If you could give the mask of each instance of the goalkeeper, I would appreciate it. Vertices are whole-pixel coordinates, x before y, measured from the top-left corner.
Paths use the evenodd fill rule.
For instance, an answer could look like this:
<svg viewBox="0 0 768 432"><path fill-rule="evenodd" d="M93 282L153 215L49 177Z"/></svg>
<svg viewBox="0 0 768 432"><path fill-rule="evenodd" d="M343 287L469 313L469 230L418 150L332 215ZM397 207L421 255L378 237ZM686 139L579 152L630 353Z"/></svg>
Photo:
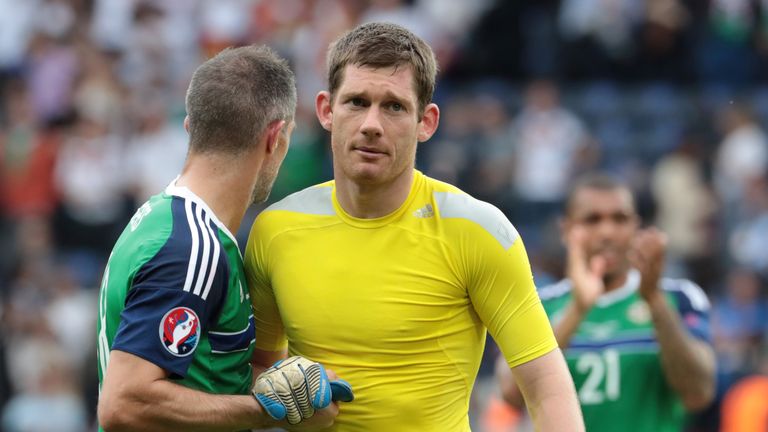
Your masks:
<svg viewBox="0 0 768 432"><path fill-rule="evenodd" d="M164 192L154 196L139 208L115 245L104 273L99 299L98 348L100 395L98 414L100 430L138 430L231 431L275 426L324 427L332 424L339 408L331 399L331 384L322 366L304 359L293 359L271 367L254 382L250 363L253 350L254 319L245 281L242 262L233 233L237 231L248 205L265 200L288 148L296 102L295 78L284 60L265 47L250 47L225 50L196 70L187 93L185 126L189 132L189 150L183 171ZM350 388L341 386L347 399L351 398Z"/></svg>
<svg viewBox="0 0 768 432"><path fill-rule="evenodd" d="M332 430L340 432L467 432L470 428L468 413L471 389L480 363L487 328L502 349L508 364L525 393L539 431L575 432L584 430L573 384L537 294L523 243L512 225L496 207L475 199L452 186L427 177L415 169L417 143L427 141L437 129L440 109L432 100L437 66L431 47L408 30L394 24L368 23L351 30L332 45L328 55L329 90L318 93L315 104L321 125L331 133L334 180L293 194L262 212L253 225L245 258L256 322L256 360L268 365L285 350L314 359L336 370L355 387L356 402L342 406Z"/></svg>

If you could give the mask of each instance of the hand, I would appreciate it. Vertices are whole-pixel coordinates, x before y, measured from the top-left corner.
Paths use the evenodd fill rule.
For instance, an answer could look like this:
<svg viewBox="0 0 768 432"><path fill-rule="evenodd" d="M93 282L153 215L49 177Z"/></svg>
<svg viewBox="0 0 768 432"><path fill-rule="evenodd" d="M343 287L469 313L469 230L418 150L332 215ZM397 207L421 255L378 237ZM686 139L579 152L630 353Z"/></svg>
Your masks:
<svg viewBox="0 0 768 432"><path fill-rule="evenodd" d="M573 301L579 312L584 313L588 312L605 290L603 279L606 269L606 262L603 257L595 256L588 260L586 249L586 232L580 227L576 226L571 229L566 239L567 245L567 263L566 272L573 285Z"/></svg>
<svg viewBox="0 0 768 432"><path fill-rule="evenodd" d="M296 425L281 425L281 427L288 431L305 432L317 431L325 429L332 425L339 412L339 405L338 401L351 402L354 398L351 387L346 381L339 378L334 371L326 368L326 372L332 393L331 397L332 403L325 408L315 411L315 413L311 418L307 419Z"/></svg>
<svg viewBox="0 0 768 432"><path fill-rule="evenodd" d="M327 374L323 366L302 357L295 356L277 362L271 367L266 370L257 378L252 391L253 395L271 417L276 420L285 420L290 425L295 425L316 416L312 422L313 426L326 427L331 426L338 412L338 406L332 403L331 388ZM315 416L316 409L320 415Z"/></svg>
<svg viewBox="0 0 768 432"><path fill-rule="evenodd" d="M659 283L664 267L666 248L668 240L666 234L655 228L648 228L639 232L633 241L628 255L631 265L639 271L641 275L641 280L639 292L642 298L647 301L651 300L660 293L659 287Z"/></svg>

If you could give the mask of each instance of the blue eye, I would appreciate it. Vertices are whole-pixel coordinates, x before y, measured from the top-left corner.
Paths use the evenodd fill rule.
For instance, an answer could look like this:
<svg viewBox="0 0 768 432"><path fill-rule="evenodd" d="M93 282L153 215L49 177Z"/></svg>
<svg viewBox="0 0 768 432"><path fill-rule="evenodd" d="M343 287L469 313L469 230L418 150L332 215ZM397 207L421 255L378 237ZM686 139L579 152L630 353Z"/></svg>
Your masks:
<svg viewBox="0 0 768 432"><path fill-rule="evenodd" d="M398 103L392 103L391 105L391 109L396 112L402 111L404 109L402 105Z"/></svg>
<svg viewBox="0 0 768 432"><path fill-rule="evenodd" d="M351 101L352 105L358 107L362 107L364 104L363 100L360 98L352 98Z"/></svg>

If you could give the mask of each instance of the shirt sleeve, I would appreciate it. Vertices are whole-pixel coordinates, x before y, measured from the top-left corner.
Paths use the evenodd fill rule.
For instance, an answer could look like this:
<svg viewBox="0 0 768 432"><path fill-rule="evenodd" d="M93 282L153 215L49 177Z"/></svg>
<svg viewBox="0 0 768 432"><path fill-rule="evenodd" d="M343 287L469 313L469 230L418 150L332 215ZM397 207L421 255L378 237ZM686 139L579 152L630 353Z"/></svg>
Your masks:
<svg viewBox="0 0 768 432"><path fill-rule="evenodd" d="M685 327L686 327L690 334L699 339L711 343L710 318L710 304L706 295L698 285L688 280L675 280L674 286L667 291L674 297L677 310Z"/></svg>
<svg viewBox="0 0 768 432"><path fill-rule="evenodd" d="M278 351L287 347L287 338L272 287L267 260L264 227L265 222L263 212L255 221L250 233L246 249L245 262L245 268L250 296L253 308L256 338L255 347L265 351Z"/></svg>
<svg viewBox="0 0 768 432"><path fill-rule="evenodd" d="M183 290L189 269L190 251L175 251L170 247L165 247L136 273L128 294L112 348L133 354L153 363L170 373L172 378L185 378L203 333L208 331L219 312L226 288L226 264L222 254L216 264L194 272L192 282L202 278L201 287L212 277L210 290Z"/></svg>
<svg viewBox="0 0 768 432"><path fill-rule="evenodd" d="M546 314L536 291L530 266L522 239L518 236L510 247L506 250L490 236L476 236L479 248L473 261L475 268L469 288L469 294L475 309L501 350L511 368L544 355L558 346Z"/></svg>

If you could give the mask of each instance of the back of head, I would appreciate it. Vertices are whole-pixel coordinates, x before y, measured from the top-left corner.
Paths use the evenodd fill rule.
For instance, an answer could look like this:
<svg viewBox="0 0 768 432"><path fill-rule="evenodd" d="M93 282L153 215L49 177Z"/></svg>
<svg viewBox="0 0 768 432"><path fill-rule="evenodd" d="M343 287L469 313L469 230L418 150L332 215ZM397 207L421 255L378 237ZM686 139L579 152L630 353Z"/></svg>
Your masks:
<svg viewBox="0 0 768 432"><path fill-rule="evenodd" d="M330 46L327 58L329 89L332 96L342 83L344 71L347 65L362 66L374 68L399 67L404 66L412 68L416 93L419 105L419 116L423 113L426 106L431 102L434 91L437 71L437 65L433 51L425 42L408 30L395 24L385 23L367 23L359 26L345 34Z"/></svg>
<svg viewBox="0 0 768 432"><path fill-rule="evenodd" d="M186 97L186 107L189 118L190 153L216 153L236 156L256 146L259 138L270 122L277 120L291 121L295 113L297 96L294 75L287 62L266 46L248 46L226 49L200 66L193 75Z"/></svg>

